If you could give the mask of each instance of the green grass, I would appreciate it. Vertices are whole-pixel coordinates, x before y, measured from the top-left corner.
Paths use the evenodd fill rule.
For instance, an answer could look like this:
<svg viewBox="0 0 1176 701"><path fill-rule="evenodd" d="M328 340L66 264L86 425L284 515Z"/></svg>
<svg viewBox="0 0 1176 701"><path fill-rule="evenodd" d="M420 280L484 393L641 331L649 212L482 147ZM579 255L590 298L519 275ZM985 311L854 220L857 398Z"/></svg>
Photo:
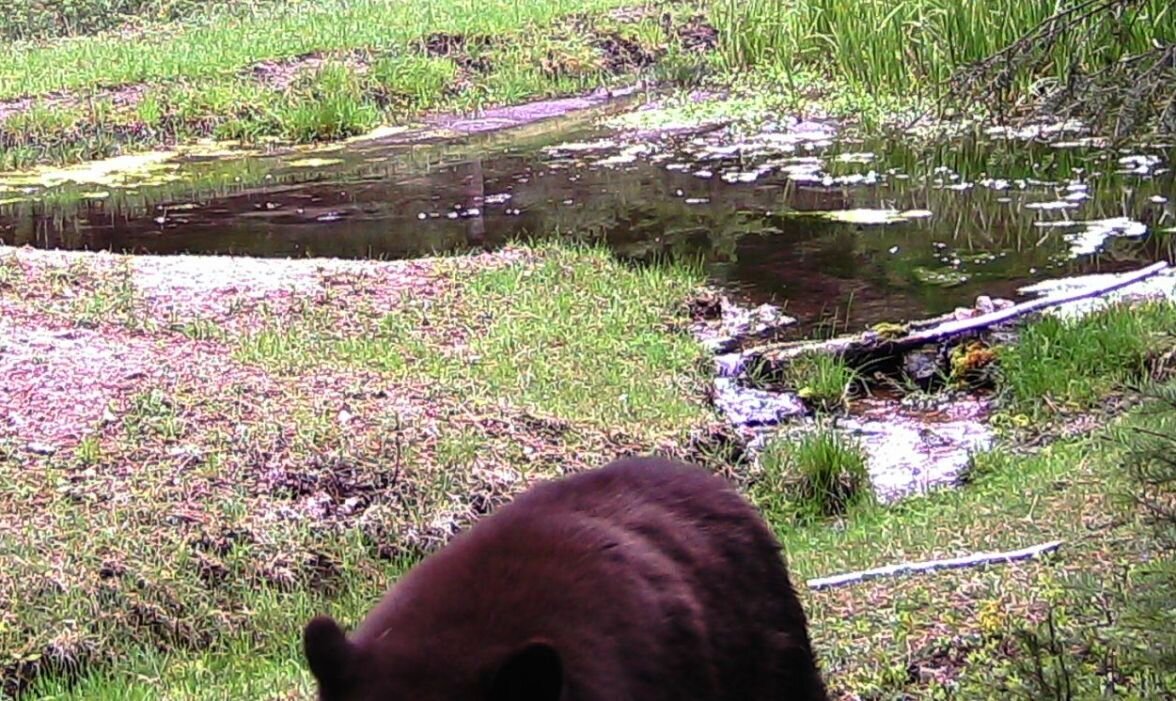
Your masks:
<svg viewBox="0 0 1176 701"><path fill-rule="evenodd" d="M632 4L631 0L432 0L422 3L393 0L304 0L259 8L256 13L178 28L176 33L154 39L149 35L130 42L115 36L86 37L45 46L17 45L0 56L0 98L141 82L158 82L179 79L214 79L258 61L291 58L319 51L390 47L408 48L410 42L436 31L470 36L515 34L520 28L546 24L573 12L595 12Z"/></svg>
<svg viewBox="0 0 1176 701"><path fill-rule="evenodd" d="M1157 544L1140 511L1122 509L1117 496L1138 490L1122 470L1125 445L1111 433L1099 432L1055 444L1035 454L1019 455L1002 449L978 455L979 475L966 489L945 491L885 508L869 505L851 511L843 527L833 528L782 523L777 526L795 571L804 578L882 565L980 551L1011 549L1059 538L1066 542L1061 555L1053 561L882 580L809 596L818 643L837 686L867 697L892 698L904 691L918 698L942 698L945 687L912 685L905 670L910 664L940 666L958 654L958 661L945 669L955 682L956 698L1043 698L1025 687L1024 652L1016 643L1017 631L1034 628L1048 606L1058 612L1071 635L1099 636L1129 632L1129 603L1121 601L1111 610L1099 610L1096 603L1112 601L1110 593L1122 588L1144 595L1143 573L1154 568L1144 557ZM1152 667L1141 654L1171 635L1154 627L1140 650L1124 640L1110 646L1121 658L1123 676L1156 692L1165 669ZM1070 650L1064 654L1081 688L1097 690L1101 677L1096 656L1078 657ZM1116 431L1132 426L1154 431L1171 431L1176 413L1169 411L1141 413L1115 425ZM1139 688L1123 698L1155 698ZM1171 568L1170 553L1159 558Z"/></svg>
<svg viewBox="0 0 1176 701"><path fill-rule="evenodd" d="M601 248L539 246L512 263L480 269L455 258L437 261L430 284L399 300L373 299L363 279L342 278L325 287L338 297L296 299L292 309L238 309L229 319L255 315L243 325L157 318L118 291L127 289L125 270L69 265L31 273L6 263L15 284L0 289L5 298L63 322L97 327L110 339L145 336L161 347L196 339L224 351L217 362L184 369L212 375L150 384L111 406L112 425L97 425L75 448L44 456L4 450L0 469L6 488L0 500L0 558L18 565L0 577L0 684L42 684L30 697L152 698L241 698L299 685L295 629L314 611L326 606L353 621L404 564L447 538L452 528L504 499L527 478L600 464L618 451L680 441L709 417L700 399L701 351L686 333L667 328L701 274L693 267L634 269L615 261ZM307 517L311 495L335 505L327 516ZM80 688L66 693L72 676L89 674ZM244 665L231 663L234 655L261 657ZM287 657L271 667L271 655L281 649Z"/></svg>
<svg viewBox="0 0 1176 701"><path fill-rule="evenodd" d="M729 65L743 68L762 65L805 65L823 68L832 77L855 84L872 93L907 94L927 89L947 79L954 69L993 54L1069 4L1045 0L978 0L966 3L953 0L805 0L716 0L712 12L716 26L724 33L723 56ZM1162 0L1138 2L1125 11L1135 18L1123 23L1121 35L1100 15L1090 35L1067 37L1054 46L1048 63L1034 72L1026 71L1017 76L1015 87L1023 91L1035 80L1048 75L1064 79L1071 67L1094 68L1112 63L1123 55L1150 49L1152 40L1165 44L1176 40L1176 9Z"/></svg>
<svg viewBox="0 0 1176 701"><path fill-rule="evenodd" d="M530 246L511 260L444 258L422 272L400 269L390 289L380 277L329 277L320 296L296 296L288 307L240 308L220 323L146 318L129 332L120 318L91 318L113 340L122 332L163 344L197 338L223 353L168 383L144 386L115 407L116 425L96 430L72 450L41 457L9 446L0 451L0 557L12 565L0 574L0 670L33 678L27 699L309 699L311 688L298 645L298 630L313 613L325 610L348 622L357 620L396 576L458 527L510 496L528 478L598 465L620 452L683 444L691 430L712 421L700 400L706 365L696 344L680 331L683 303L703 280L695 267L623 266L599 247ZM1114 498L1132 473L1119 432L1132 425L1170 436L1174 412L1137 412L1109 434L1086 434L1029 453L1004 446L978 456L969 486L885 506L863 497L861 454L828 431L770 445L749 491L783 541L796 580L874 566L1066 539L1062 553L1045 561L882 580L824 592L802 591L826 674L837 693L876 698L1030 698L1041 685L1020 666L1027 658L1019 634L1037 633L1045 611L1053 611L1065 636L1097 635L1087 648L1116 655L1119 678L1131 681L1142 699L1171 677L1139 651L1160 649L1162 626L1128 640L1124 620L1159 615L1128 606L1130 599L1155 601L1150 582L1165 560L1140 513ZM6 260L5 302L59 313L56 322L86 320L75 299L122 284L120 270L72 265L38 273ZM1098 656L1069 656L1080 689L1099 683Z"/></svg>
<svg viewBox="0 0 1176 701"><path fill-rule="evenodd" d="M11 41L26 40L40 40L65 36L82 36L127 26L138 22L201 18L254 7L263 7L275 0L74 0L45 2L41 0L13 0L7 12L0 17L0 39Z"/></svg>
<svg viewBox="0 0 1176 701"><path fill-rule="evenodd" d="M326 141L344 138L361 134L370 130L380 123L380 111L366 98L363 84L347 67L340 65L327 65L317 71L300 97L290 101L281 107L277 118L283 135L288 139L297 142Z"/></svg>
<svg viewBox="0 0 1176 701"><path fill-rule="evenodd" d="M842 360L828 354L815 353L798 357L790 362L785 372L785 382L803 399L822 411L832 411L846 406L852 384L858 377L858 373L851 368Z"/></svg>
<svg viewBox="0 0 1176 701"><path fill-rule="evenodd" d="M1076 698L1093 698L1106 682L1097 655L1115 655L1118 698L1149 699L1173 682L1171 672L1150 662L1172 638L1168 628L1131 617L1164 602L1146 598L1164 594L1153 577L1172 568L1170 552L1148 562L1142 557L1156 542L1141 514L1115 504L1114 495L1135 490L1120 465L1129 446L1105 439L1133 428L1164 432L1176 428L1171 412L1137 412L1105 433L1068 440L1031 456L992 451L978 456L985 474L966 489L939 492L887 508L865 503L852 507L838 529L823 522L799 523L769 515L785 547L795 581L879 565L986 550L1017 548L1055 538L1067 541L1058 555L1039 561L879 580L824 592L801 591L822 666L836 697L851 692L864 697L931 699L1043 698L1031 674L1032 658L1022 636L1039 633L1045 610L1052 611L1064 636L1089 648L1085 656L1068 648L1062 655ZM38 687L33 699L220 699L262 693L264 698L310 698L311 685L298 646L299 628L317 608L314 602L296 593L250 601L267 634L260 642L233 639L209 651L168 654L137 650L110 674L89 676L73 689L53 680ZM376 590L335 597L329 611L347 622L358 619L368 608ZM940 670L947 676L911 682L908 665ZM393 578L400 566L389 566L383 574Z"/></svg>
<svg viewBox="0 0 1176 701"><path fill-rule="evenodd" d="M425 376L472 399L508 398L541 414L573 417L598 426L611 426L639 433L668 430L700 420L701 407L683 398L701 391L701 350L687 334L665 334L661 323L702 279L700 269L684 265L629 268L613 260L604 248L543 244L536 248L543 257L540 265L514 265L470 277L455 272L443 301L429 300L426 308L409 305L391 314L370 318L364 329L340 333L336 319L312 310L293 324L269 326L241 339L237 357L277 371L294 371L335 363L409 376Z"/></svg>
<svg viewBox="0 0 1176 701"><path fill-rule="evenodd" d="M832 114L851 116L869 130L889 122L892 115L927 103L952 72L1001 48L1058 10L1053 0L985 0L963 3L946 0L803 0L700 0L683 5L651 0L539 0L474 2L470 0L331 0L282 3L229 0L210 4L153 0L77 0L62 11L77 18L62 25L38 4L8 17L9 34L30 33L21 23L50 23L54 33L83 34L69 39L18 43L0 57L0 100L65 92L69 98L51 105L34 102L29 117L11 115L0 127L0 169L21 168L38 162L73 162L209 136L255 141L270 137L297 142L339 139L383 123L403 123L435 110L473 111L481 108L567 94L642 75L677 86L694 86L710 78L754 94L771 93L769 114L806 108L817 98ZM1054 43L1044 61L1018 69L1001 100L1012 106L1039 86L1112 64L1129 54L1176 41L1175 11L1164 0L1149 0L1128 6L1119 22L1100 17ZM349 65L346 81L329 69L294 86L263 84L248 73L258 62L300 62L312 57ZM703 55L688 52L657 18L668 9L678 20L701 9L719 30L719 52ZM647 67L619 65L599 47L615 31L655 61ZM451 34L468 40L453 56L426 55L419 42L433 33ZM115 107L101 91L131 84L146 89L139 102ZM93 34L133 16L148 24L131 32ZM615 9L638 10L634 19L620 20L607 14Z"/></svg>
<svg viewBox="0 0 1176 701"><path fill-rule="evenodd" d="M580 417L603 425L669 427L701 418L696 405L673 397L700 396L703 353L687 334L666 334L659 325L703 278L698 268L678 266L654 266L633 270L618 264L600 247L559 254L560 248L546 247L553 253L537 269L507 268L477 278L466 293L478 305L469 311L489 322L482 333L474 333L470 349L478 364L469 379L490 396L512 396L545 412Z"/></svg>
<svg viewBox="0 0 1176 701"><path fill-rule="evenodd" d="M860 449L842 434L827 429L804 433L798 437L780 437L768 443L760 457L761 473L750 491L759 508L780 525L791 521L843 515L851 507L869 503L872 496L864 455Z"/></svg>
<svg viewBox="0 0 1176 701"><path fill-rule="evenodd" d="M1176 304L1160 301L1133 305L1111 305L1074 321L1048 315L1023 329L1016 344L998 350L1000 383L1010 401L1012 409L1036 415L1059 410L1084 410L1100 406L1109 392L1145 380L1152 374L1171 370L1171 360L1163 361L1164 355L1176 347Z"/></svg>
<svg viewBox="0 0 1176 701"><path fill-rule="evenodd" d="M406 56L380 59L371 67L371 78L384 92L388 100L414 109L428 109L441 102L447 90L451 88L458 75L458 66L452 59L444 57Z"/></svg>
<svg viewBox="0 0 1176 701"><path fill-rule="evenodd" d="M469 112L488 107L576 93L657 70L604 50L614 33L634 43L645 56L666 58L670 75L694 65L677 54L678 37L666 35L660 24L660 5L652 0L594 0L589 3L549 0L472 5L466 0L434 0L423 5L391 0L303 2L237 6L189 21L167 23L129 36L99 35L37 43L21 43L0 59L0 100L29 96L33 104L0 120L0 169L16 169L43 162L68 163L208 137L256 142L271 138L297 143L334 140L361 133L381 124L404 124L433 111ZM697 14L696 4L663 8L680 23ZM607 12L615 7L638 11L628 18L612 18ZM425 42L433 35L452 35L452 41ZM268 74L255 76L251 67L263 63Z"/></svg>

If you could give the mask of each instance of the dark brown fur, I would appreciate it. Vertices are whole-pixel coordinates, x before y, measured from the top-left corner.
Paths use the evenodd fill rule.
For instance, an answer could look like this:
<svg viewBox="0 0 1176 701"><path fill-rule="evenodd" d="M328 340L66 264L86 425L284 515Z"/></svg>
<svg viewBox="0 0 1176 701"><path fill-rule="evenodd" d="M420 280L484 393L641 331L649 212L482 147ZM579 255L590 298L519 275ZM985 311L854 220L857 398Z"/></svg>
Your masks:
<svg viewBox="0 0 1176 701"><path fill-rule="evenodd" d="M304 630L304 648L323 701L808 701L827 699L809 641L805 618L776 541L755 510L723 480L695 467L658 458L628 458L570 478L542 483L483 520L403 576L348 639L332 619L318 616Z"/></svg>

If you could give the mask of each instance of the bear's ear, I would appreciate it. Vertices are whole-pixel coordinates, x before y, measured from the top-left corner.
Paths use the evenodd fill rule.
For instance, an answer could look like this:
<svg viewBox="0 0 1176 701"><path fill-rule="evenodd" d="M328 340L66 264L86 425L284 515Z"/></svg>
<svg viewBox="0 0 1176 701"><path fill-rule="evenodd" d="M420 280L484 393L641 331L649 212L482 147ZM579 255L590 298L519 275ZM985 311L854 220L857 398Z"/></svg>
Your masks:
<svg viewBox="0 0 1176 701"><path fill-rule="evenodd" d="M344 632L330 616L321 615L313 618L306 626L303 633L304 652L310 669L322 689L339 690L349 676L353 653L353 649Z"/></svg>
<svg viewBox="0 0 1176 701"><path fill-rule="evenodd" d="M535 640L528 643L508 657L494 675L491 690L491 701L558 701L561 697L563 685L563 670L562 661L557 650L547 642Z"/></svg>

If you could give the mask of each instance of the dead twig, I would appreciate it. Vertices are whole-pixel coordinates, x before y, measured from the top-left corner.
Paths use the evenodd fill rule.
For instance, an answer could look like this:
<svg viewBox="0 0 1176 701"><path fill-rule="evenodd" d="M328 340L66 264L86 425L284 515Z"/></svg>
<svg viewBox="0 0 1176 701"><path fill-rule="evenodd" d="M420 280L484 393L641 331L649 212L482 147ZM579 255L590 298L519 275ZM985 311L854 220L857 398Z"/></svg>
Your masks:
<svg viewBox="0 0 1176 701"><path fill-rule="evenodd" d="M811 579L807 581L807 586L814 591L844 586L882 577L899 576L919 572L929 572L948 569L956 569L1025 560L1058 550L1064 541L1057 540L1017 550L1000 552L979 553L955 558L906 563Z"/></svg>

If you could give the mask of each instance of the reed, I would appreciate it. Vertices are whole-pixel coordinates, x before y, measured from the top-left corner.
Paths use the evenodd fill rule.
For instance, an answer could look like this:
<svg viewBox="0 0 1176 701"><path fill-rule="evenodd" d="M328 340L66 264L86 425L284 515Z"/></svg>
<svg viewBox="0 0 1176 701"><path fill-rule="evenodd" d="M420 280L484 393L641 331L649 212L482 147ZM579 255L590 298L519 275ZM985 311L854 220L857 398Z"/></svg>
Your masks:
<svg viewBox="0 0 1176 701"><path fill-rule="evenodd" d="M728 68L807 66L821 68L834 77L871 92L906 94L927 89L947 79L955 69L993 54L1072 3L1060 3L1055 0L843 0L716 0L711 13L723 39L722 56ZM1171 43L1176 40L1176 9L1166 0L1141 0L1125 4L1118 22L1108 22L1103 14L1095 17L1055 42L1046 62L1020 71L1012 88L1023 91L1042 78L1064 78L1072 71L1106 65L1126 55L1150 49L1154 42Z"/></svg>

